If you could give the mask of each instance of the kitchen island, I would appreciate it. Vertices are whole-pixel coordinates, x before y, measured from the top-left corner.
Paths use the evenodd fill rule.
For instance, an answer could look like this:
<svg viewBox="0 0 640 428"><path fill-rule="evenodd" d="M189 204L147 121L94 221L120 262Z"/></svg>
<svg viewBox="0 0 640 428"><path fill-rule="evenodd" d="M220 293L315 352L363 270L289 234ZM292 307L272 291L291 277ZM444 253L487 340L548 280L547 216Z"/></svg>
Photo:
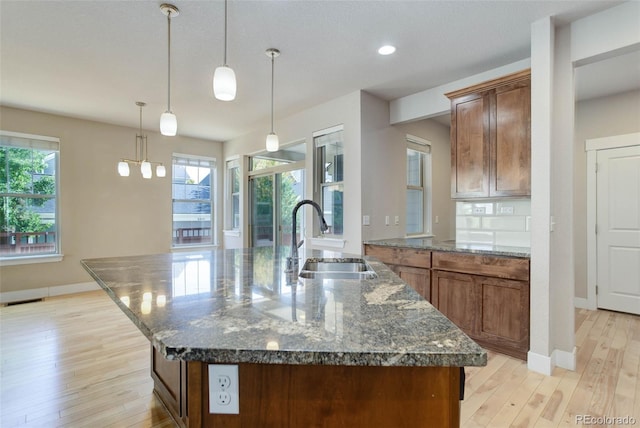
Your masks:
<svg viewBox="0 0 640 428"><path fill-rule="evenodd" d="M459 425L459 401L461 393L461 367L486 365L486 352L380 262L374 259L367 261L378 277L370 279L300 279L284 273L289 248L264 248L205 251L82 260L82 265L151 342L152 375L156 392L181 427L283 427L341 426L350 427L443 427ZM210 413L209 370L215 364L238 365L239 414ZM340 253L308 250L300 252L301 264L307 258L342 258Z"/></svg>

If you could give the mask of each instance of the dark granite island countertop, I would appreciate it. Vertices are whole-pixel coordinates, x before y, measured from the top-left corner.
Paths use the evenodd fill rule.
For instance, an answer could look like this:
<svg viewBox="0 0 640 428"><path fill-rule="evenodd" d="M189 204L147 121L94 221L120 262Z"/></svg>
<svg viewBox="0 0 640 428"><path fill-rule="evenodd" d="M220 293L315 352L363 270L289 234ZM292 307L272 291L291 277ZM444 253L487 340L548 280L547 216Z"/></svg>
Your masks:
<svg viewBox="0 0 640 428"><path fill-rule="evenodd" d="M499 245L481 244L463 243L452 240L439 241L433 238L392 238L390 239L371 240L363 242L365 244L392 247L421 249L433 251L454 252L517 258L530 258L530 248Z"/></svg>
<svg viewBox="0 0 640 428"><path fill-rule="evenodd" d="M172 360L242 363L370 366L478 366L486 364L486 353L451 322L382 264L374 260L369 261L379 278L366 280L300 280L288 285L284 270L288 249L276 250L264 248L227 250L90 259L81 261L84 267L165 358ZM304 262L304 257L340 257L339 252L309 251L300 255Z"/></svg>
<svg viewBox="0 0 640 428"><path fill-rule="evenodd" d="M181 428L196 428L216 426L235 427L292 428L316 426L362 428L375 426L400 428L433 427L458 427L460 422L460 400L464 390L463 367L486 365L487 353L385 266L374 259L369 260L370 267L378 274L376 279L298 279L296 274L284 274L289 248L263 248L163 254L82 260L86 269L151 342L150 366L155 392ZM235 386L237 394L219 390L221 366L237 371L237 377L225 384ZM348 255L325 251L300 251L301 267L306 258L341 258ZM228 403L236 403L237 410L226 412Z"/></svg>

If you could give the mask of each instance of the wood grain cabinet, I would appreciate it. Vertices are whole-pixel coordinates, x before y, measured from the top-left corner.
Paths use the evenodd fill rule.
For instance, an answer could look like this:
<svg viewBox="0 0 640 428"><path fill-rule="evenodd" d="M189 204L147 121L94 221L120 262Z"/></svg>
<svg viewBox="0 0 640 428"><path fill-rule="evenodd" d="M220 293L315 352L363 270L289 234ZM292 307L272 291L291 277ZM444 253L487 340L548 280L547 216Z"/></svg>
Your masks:
<svg viewBox="0 0 640 428"><path fill-rule="evenodd" d="M411 286L426 300L431 301L431 252L427 250L381 246L365 244L364 249L365 254L372 256L384 263L405 282Z"/></svg>
<svg viewBox="0 0 640 428"><path fill-rule="evenodd" d="M432 252L432 280L431 295L434 306L483 347L522 359L526 359L529 348L529 321L530 315L529 296L529 259L524 259L438 252Z"/></svg>
<svg viewBox="0 0 640 428"><path fill-rule="evenodd" d="M529 348L530 290L530 260L525 258L501 257L468 253L433 251L418 249L393 247L365 244L364 249L365 254L376 258L385 264L469 336L485 348L526 360Z"/></svg>
<svg viewBox="0 0 640 428"><path fill-rule="evenodd" d="M531 101L530 88L530 69L446 94L451 100L451 196L458 199L492 197L521 197L530 195L531 181L530 105Z"/></svg>

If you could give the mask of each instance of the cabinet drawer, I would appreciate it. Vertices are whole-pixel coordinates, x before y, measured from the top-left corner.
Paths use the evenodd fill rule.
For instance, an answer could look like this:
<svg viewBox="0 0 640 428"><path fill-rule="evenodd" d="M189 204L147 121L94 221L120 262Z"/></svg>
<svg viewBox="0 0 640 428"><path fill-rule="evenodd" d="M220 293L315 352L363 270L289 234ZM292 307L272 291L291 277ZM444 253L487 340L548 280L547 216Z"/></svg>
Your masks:
<svg viewBox="0 0 640 428"><path fill-rule="evenodd" d="M431 268L431 251L419 249L402 248L370 245L365 245L365 254L376 258L386 264L427 268Z"/></svg>
<svg viewBox="0 0 640 428"><path fill-rule="evenodd" d="M434 269L495 277L529 281L529 259L525 259L502 257L477 255L445 252L433 252L432 259L432 265Z"/></svg>

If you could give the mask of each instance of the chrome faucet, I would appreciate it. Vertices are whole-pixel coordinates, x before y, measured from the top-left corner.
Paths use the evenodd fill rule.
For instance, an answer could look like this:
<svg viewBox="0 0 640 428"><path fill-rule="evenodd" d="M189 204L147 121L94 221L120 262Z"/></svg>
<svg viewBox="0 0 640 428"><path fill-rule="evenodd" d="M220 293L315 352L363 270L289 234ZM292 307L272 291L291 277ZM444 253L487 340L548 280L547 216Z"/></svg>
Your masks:
<svg viewBox="0 0 640 428"><path fill-rule="evenodd" d="M315 202L311 200L302 200L296 204L292 212L292 232L291 255L288 259L287 268L288 271L294 271L298 263L298 249L304 241L297 242L297 212L301 206L308 204L313 206L317 213L320 223L320 229L322 233L326 232L329 228L323 216L321 207Z"/></svg>

